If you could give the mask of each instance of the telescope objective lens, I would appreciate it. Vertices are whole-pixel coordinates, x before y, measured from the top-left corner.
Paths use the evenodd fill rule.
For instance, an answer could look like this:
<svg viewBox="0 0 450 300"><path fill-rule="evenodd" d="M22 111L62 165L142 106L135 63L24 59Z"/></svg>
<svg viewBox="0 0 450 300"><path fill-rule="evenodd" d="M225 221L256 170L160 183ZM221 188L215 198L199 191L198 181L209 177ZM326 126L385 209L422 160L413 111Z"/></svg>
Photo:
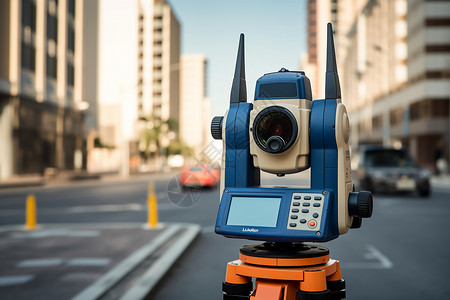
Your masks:
<svg viewBox="0 0 450 300"><path fill-rule="evenodd" d="M269 153L281 153L289 149L296 140L298 129L297 123L295 118L289 110L283 107L277 106L270 106L261 111L255 118L253 129L253 134L256 144L263 150Z"/></svg>

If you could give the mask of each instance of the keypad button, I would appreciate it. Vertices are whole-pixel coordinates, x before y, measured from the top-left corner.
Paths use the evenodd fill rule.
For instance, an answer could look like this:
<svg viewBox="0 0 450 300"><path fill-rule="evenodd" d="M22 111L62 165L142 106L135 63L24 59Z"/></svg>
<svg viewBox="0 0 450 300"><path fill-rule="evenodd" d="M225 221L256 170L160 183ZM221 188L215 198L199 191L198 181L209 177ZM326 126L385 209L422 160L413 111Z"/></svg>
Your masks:
<svg viewBox="0 0 450 300"><path fill-rule="evenodd" d="M291 227L295 227L298 225L295 223L290 223L289 226Z"/></svg>
<svg viewBox="0 0 450 300"><path fill-rule="evenodd" d="M304 208L305 207L309 207L310 205L310 203L303 203Z"/></svg>
<svg viewBox="0 0 450 300"><path fill-rule="evenodd" d="M300 203L298 202L293 202L293 206L300 206Z"/></svg>
<svg viewBox="0 0 450 300"><path fill-rule="evenodd" d="M311 198L311 196L304 196L304 200L310 200Z"/></svg>
<svg viewBox="0 0 450 300"><path fill-rule="evenodd" d="M316 196L315 195L314 200L322 200L322 197L320 196Z"/></svg>
<svg viewBox="0 0 450 300"><path fill-rule="evenodd" d="M311 220L308 222L308 226L311 228L315 228L317 225L316 221L315 220Z"/></svg>
<svg viewBox="0 0 450 300"><path fill-rule="evenodd" d="M300 222L301 223L303 224L307 222L306 219L301 219Z"/></svg>
<svg viewBox="0 0 450 300"><path fill-rule="evenodd" d="M318 213L314 213L313 216L314 218L318 218L319 214Z"/></svg>
<svg viewBox="0 0 450 300"><path fill-rule="evenodd" d="M296 196L295 194L294 199L297 200L301 199L301 196L297 195Z"/></svg>
<svg viewBox="0 0 450 300"><path fill-rule="evenodd" d="M319 203L314 203L313 206L315 207L319 207L322 205Z"/></svg>
<svg viewBox="0 0 450 300"><path fill-rule="evenodd" d="M299 211L299 209L298 208L294 208L290 211L294 213L298 213Z"/></svg>
<svg viewBox="0 0 450 300"><path fill-rule="evenodd" d="M298 219L298 216L296 215L291 215L290 218L293 219Z"/></svg>
<svg viewBox="0 0 450 300"><path fill-rule="evenodd" d="M309 209L302 209L302 213L309 213Z"/></svg>

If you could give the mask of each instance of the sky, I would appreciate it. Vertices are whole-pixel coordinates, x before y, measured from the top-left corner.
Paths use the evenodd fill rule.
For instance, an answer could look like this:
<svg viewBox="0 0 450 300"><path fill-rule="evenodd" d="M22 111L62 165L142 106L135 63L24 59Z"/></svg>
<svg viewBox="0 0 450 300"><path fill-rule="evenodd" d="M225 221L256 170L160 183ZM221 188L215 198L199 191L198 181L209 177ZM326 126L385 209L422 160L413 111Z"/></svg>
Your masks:
<svg viewBox="0 0 450 300"><path fill-rule="evenodd" d="M307 23L306 0L174 0L166 0L171 6L181 25L181 54L204 54L208 60L207 95L211 101L211 116L223 115L229 105L230 90L233 77L240 32L245 34L245 54L247 93L248 102L253 100L256 80L265 73L277 71L282 67L292 70L299 70L300 64L300 55L307 51Z"/></svg>

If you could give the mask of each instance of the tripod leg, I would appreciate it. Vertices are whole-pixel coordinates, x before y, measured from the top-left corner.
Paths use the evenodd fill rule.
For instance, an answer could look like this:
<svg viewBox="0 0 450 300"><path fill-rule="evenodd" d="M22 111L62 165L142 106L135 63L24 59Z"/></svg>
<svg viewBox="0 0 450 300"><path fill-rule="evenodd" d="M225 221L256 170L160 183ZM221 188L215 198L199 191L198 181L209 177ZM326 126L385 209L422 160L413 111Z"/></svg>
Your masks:
<svg viewBox="0 0 450 300"><path fill-rule="evenodd" d="M331 294L332 294L332 298L330 299L342 299L346 298L346 295L345 282L342 278L340 267L340 264L337 260L336 265L336 272L331 275L327 278L327 287Z"/></svg>
<svg viewBox="0 0 450 300"><path fill-rule="evenodd" d="M227 265L226 278L225 282L223 282L222 286L223 296L223 300L250 300L250 294L253 289L253 284L250 277L246 277L244 276L238 275L236 271L241 262L239 260L230 262Z"/></svg>
<svg viewBox="0 0 450 300"><path fill-rule="evenodd" d="M273 280L257 279L255 285L255 290L253 294L250 298L252 300L297 300L298 282L294 281L285 281Z"/></svg>
<svg viewBox="0 0 450 300"><path fill-rule="evenodd" d="M298 300L331 300L329 292L327 288L326 274L324 270L317 270L313 271L305 270L303 281L300 282L300 288L298 291Z"/></svg>

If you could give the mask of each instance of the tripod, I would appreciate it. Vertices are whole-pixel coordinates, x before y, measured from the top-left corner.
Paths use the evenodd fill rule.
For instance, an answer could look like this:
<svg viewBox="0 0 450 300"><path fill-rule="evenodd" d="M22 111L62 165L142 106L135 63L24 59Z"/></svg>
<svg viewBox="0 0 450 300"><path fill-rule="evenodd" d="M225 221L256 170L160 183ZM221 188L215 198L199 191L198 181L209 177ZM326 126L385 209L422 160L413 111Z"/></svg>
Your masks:
<svg viewBox="0 0 450 300"><path fill-rule="evenodd" d="M247 245L240 248L240 259L227 263L226 279L222 286L223 300L240 300L244 299L253 300L327 300L341 299L346 297L345 282L341 277L340 265L338 260L329 259L329 249L311 244L295 243L266 243L256 245ZM254 290L252 280L253 276L256 280Z"/></svg>

